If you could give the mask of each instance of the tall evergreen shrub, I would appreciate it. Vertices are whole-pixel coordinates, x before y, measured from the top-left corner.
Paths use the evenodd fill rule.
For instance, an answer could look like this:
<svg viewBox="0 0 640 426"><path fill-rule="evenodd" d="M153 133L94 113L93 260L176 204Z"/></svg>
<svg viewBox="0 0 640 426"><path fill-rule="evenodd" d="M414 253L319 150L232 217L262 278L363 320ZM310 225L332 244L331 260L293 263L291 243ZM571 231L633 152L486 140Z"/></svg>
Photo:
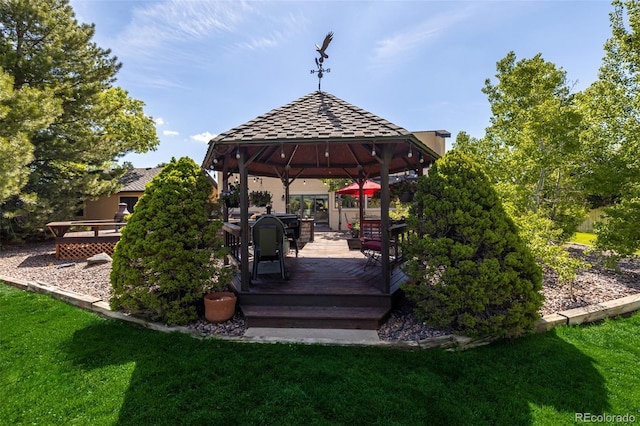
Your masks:
<svg viewBox="0 0 640 426"><path fill-rule="evenodd" d="M113 294L110 304L113 309L126 311L170 324L185 324L198 318L196 306L208 289L228 285L230 277L219 258L224 254L217 234L222 224L219 220L212 220L211 183L199 166L191 159L184 157L177 161L173 159L147 187L122 231L122 236L115 249L111 275Z"/></svg>
<svg viewBox="0 0 640 426"><path fill-rule="evenodd" d="M495 191L479 165L460 152L450 151L435 163L428 176L420 177L408 220L410 227L416 231L405 248L408 261L405 266L410 279L405 289L408 298L416 302L416 315L433 325L451 327L474 337L515 335L531 328L539 316L538 312L543 300L541 293L541 269L518 235L516 227L505 212Z"/></svg>

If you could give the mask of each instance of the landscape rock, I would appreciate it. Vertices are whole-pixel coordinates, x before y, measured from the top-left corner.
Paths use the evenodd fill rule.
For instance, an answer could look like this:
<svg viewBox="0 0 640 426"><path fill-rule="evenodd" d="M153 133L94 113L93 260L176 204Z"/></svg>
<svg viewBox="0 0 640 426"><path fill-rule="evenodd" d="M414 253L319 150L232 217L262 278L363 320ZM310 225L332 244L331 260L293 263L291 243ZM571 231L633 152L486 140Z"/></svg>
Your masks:
<svg viewBox="0 0 640 426"><path fill-rule="evenodd" d="M88 258L87 261L87 266L97 265L100 264L107 263L112 261L112 258L107 254L103 252L103 253L98 254Z"/></svg>

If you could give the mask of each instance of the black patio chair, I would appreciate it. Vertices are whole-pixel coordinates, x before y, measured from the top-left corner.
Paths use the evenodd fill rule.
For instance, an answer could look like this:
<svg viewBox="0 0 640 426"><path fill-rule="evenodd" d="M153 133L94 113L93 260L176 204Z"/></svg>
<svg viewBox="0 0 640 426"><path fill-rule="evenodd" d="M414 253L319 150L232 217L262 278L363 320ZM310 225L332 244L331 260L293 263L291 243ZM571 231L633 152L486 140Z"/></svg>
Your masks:
<svg viewBox="0 0 640 426"><path fill-rule="evenodd" d="M261 215L252 227L252 235L254 250L254 254L252 278L256 278L258 274L258 266L260 262L267 261L278 261L282 279L287 279L288 275L286 270L284 258L285 257L284 246L284 242L286 234L284 224L276 217L272 215Z"/></svg>

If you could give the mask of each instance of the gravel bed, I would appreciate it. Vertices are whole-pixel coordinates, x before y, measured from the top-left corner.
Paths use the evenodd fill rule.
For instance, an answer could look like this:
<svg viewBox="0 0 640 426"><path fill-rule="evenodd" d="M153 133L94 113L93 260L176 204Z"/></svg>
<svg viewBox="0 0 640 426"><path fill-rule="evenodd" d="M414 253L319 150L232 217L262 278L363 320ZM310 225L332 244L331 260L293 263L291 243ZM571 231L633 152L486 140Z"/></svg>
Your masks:
<svg viewBox="0 0 640 426"><path fill-rule="evenodd" d="M0 275L32 281L38 281L64 289L109 300L112 288L109 283L110 263L88 266L86 260L59 260L55 258L55 250L51 241L4 248L0 252ZM544 316L564 310L598 303L640 293L640 262L639 258L625 259L620 262L618 271L612 271L603 267L601 260L596 255L585 252L584 247L572 244L569 249L573 256L581 257L592 266L588 269L580 270L572 287L559 285L556 274L545 270L542 291L546 299L540 313ZM418 320L411 311L411 303L402 299L378 332L381 340L392 340L413 341L450 334L450 330L439 329L430 327ZM188 326L194 330L207 335L242 336L246 330L244 320L239 313L231 320L221 324L213 324L202 319Z"/></svg>

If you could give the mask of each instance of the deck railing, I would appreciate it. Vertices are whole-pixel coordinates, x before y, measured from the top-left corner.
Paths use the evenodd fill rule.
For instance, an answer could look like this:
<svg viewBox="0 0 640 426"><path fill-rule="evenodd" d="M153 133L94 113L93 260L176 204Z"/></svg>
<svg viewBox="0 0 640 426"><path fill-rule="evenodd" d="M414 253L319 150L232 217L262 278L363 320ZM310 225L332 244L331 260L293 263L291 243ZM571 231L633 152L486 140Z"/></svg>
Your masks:
<svg viewBox="0 0 640 426"><path fill-rule="evenodd" d="M225 247L229 249L229 256L240 265L241 258L240 254L241 246L241 228L238 224L225 222L222 228L224 235Z"/></svg>
<svg viewBox="0 0 640 426"><path fill-rule="evenodd" d="M406 223L401 222L391 224L389 231L390 240L389 257L389 262L392 267L399 266L404 260L402 249L402 245L407 241L409 231ZM224 222L222 229L224 235L225 247L229 249L229 256L240 265L241 258L240 254L241 246L241 236L242 232L241 227L235 223ZM367 237L380 238L379 226L376 231L369 222L365 236Z"/></svg>

